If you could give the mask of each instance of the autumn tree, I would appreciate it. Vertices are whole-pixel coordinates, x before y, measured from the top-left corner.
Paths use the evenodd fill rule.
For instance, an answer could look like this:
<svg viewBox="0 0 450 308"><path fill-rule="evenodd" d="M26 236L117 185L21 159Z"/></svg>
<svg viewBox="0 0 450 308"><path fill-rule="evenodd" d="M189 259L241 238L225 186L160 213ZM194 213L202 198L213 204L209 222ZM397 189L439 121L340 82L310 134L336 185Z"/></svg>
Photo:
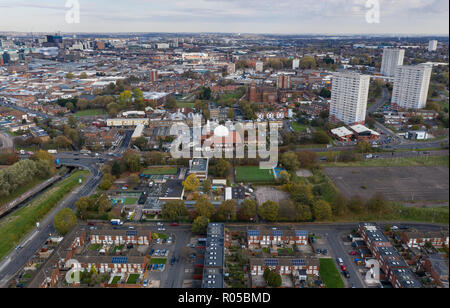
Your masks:
<svg viewBox="0 0 450 308"><path fill-rule="evenodd" d="M62 210L56 214L54 220L54 224L55 230L59 233L63 235L67 234L77 223L77 219L74 213L71 209L66 208Z"/></svg>
<svg viewBox="0 0 450 308"><path fill-rule="evenodd" d="M196 191L198 190L200 186L200 182L196 175L194 174L190 174L182 184L186 191Z"/></svg>
<svg viewBox="0 0 450 308"><path fill-rule="evenodd" d="M264 220L269 221L276 221L278 217L279 205L278 203L269 200L264 203L260 206L259 205L258 212L259 216Z"/></svg>
<svg viewBox="0 0 450 308"><path fill-rule="evenodd" d="M175 201L171 201L164 204L162 208L162 217L167 220L172 221L177 221L184 217L188 215L188 212L184 203L182 200L177 200Z"/></svg>

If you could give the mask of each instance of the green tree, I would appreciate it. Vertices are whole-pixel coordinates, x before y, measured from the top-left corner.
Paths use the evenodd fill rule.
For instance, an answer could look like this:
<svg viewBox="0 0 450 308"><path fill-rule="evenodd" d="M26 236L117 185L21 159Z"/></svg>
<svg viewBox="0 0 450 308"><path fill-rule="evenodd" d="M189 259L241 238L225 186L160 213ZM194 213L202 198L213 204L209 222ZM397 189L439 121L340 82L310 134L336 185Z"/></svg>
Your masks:
<svg viewBox="0 0 450 308"><path fill-rule="evenodd" d="M259 205L258 212L259 216L264 220L269 221L276 221L278 217L279 205L278 203L269 200L264 203L260 206Z"/></svg>
<svg viewBox="0 0 450 308"><path fill-rule="evenodd" d="M77 219L74 213L71 209L66 208L58 212L55 216L54 220L54 224L55 230L59 233L63 235L67 234L77 223Z"/></svg>
<svg viewBox="0 0 450 308"><path fill-rule="evenodd" d="M330 141L330 139L327 133L323 131L317 131L313 133L313 138L315 143L320 144L328 144Z"/></svg>
<svg viewBox="0 0 450 308"><path fill-rule="evenodd" d="M231 169L231 163L224 159L218 159L210 168L210 173L216 177L226 177Z"/></svg>
<svg viewBox="0 0 450 308"><path fill-rule="evenodd" d="M109 197L105 194L104 194L98 199L97 204L98 202L98 212L101 214L105 214L110 211L112 206Z"/></svg>
<svg viewBox="0 0 450 308"><path fill-rule="evenodd" d="M196 202L194 206L196 212L199 216L203 216L209 219L210 218L211 218L214 213L215 209L211 202L210 202L206 196L201 196Z"/></svg>
<svg viewBox="0 0 450 308"><path fill-rule="evenodd" d="M257 214L257 209L258 205L257 202L251 199L245 199L241 205L240 209L238 210L237 215L238 220L243 221L249 221L256 218Z"/></svg>
<svg viewBox="0 0 450 308"><path fill-rule="evenodd" d="M218 221L223 221L221 222L228 221L232 221L236 219L236 214L237 202L234 200L227 200L222 203L217 209L215 215L215 219Z"/></svg>
<svg viewBox="0 0 450 308"><path fill-rule="evenodd" d="M198 216L194 221L192 225L192 232L197 233L203 234L206 233L207 228L210 221L207 217L202 216Z"/></svg>
<svg viewBox="0 0 450 308"><path fill-rule="evenodd" d="M339 193L335 195L331 203L332 211L335 216L343 216L345 213L347 209L347 199L340 193Z"/></svg>
<svg viewBox="0 0 450 308"><path fill-rule="evenodd" d="M207 179L205 180L204 181L202 185L202 190L204 193L208 193L210 192L212 187L211 180Z"/></svg>
<svg viewBox="0 0 450 308"><path fill-rule="evenodd" d="M376 193L367 201L366 205L368 210L373 213L376 214L380 215L384 213L387 209L387 203L384 197L381 193Z"/></svg>
<svg viewBox="0 0 450 308"><path fill-rule="evenodd" d="M347 204L347 208L352 212L358 214L362 212L364 208L364 200L359 196L355 196L351 197Z"/></svg>
<svg viewBox="0 0 450 308"><path fill-rule="evenodd" d="M185 202L181 200L178 200L174 201L170 201L163 205L162 212L162 217L167 220L172 221L177 221L184 217L188 215L188 212L184 203Z"/></svg>
<svg viewBox="0 0 450 308"><path fill-rule="evenodd" d="M323 221L331 219L332 215L332 211L331 207L329 203L323 200L319 200L314 203L313 207L313 211L314 217L316 221Z"/></svg>
<svg viewBox="0 0 450 308"><path fill-rule="evenodd" d="M190 174L182 184L186 191L196 191L198 190L200 186L200 182L196 175L194 174Z"/></svg>
<svg viewBox="0 0 450 308"><path fill-rule="evenodd" d="M82 218L80 219L85 219L89 211L91 204L91 202L89 198L87 197L81 197L80 199L75 202L75 209L76 207L78 217Z"/></svg>
<svg viewBox="0 0 450 308"><path fill-rule="evenodd" d="M300 163L299 163L297 154L293 152L285 152L287 153L283 153L280 158L280 162L287 170L291 171L295 171L299 169L300 167Z"/></svg>
<svg viewBox="0 0 450 308"><path fill-rule="evenodd" d="M291 177L289 173L285 171L283 171L279 173L278 182L282 184L288 184L290 181L290 177Z"/></svg>

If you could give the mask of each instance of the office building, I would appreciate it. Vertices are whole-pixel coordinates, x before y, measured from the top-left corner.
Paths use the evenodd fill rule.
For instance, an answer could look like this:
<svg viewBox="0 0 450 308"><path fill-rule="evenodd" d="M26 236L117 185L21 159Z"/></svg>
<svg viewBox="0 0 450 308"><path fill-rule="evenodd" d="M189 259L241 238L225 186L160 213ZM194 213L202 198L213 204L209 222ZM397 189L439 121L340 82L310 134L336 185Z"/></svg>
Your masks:
<svg viewBox="0 0 450 308"><path fill-rule="evenodd" d="M365 122L370 81L370 76L353 73L335 73L333 76L332 89L332 93L330 109L330 121L335 123L342 122L348 125L357 124L364 124Z"/></svg>
<svg viewBox="0 0 450 308"><path fill-rule="evenodd" d="M391 104L394 109L402 108L403 109L422 109L426 106L432 70L432 66L420 64L422 65L410 66L401 66L397 67L395 77Z"/></svg>
<svg viewBox="0 0 450 308"><path fill-rule="evenodd" d="M301 59L294 59L293 62L292 66L293 70L295 70L299 68L300 60Z"/></svg>
<svg viewBox="0 0 450 308"><path fill-rule="evenodd" d="M397 67L403 65L404 60L405 50L401 49L384 48L382 61L381 70L380 72L385 76L394 77L395 73Z"/></svg>
<svg viewBox="0 0 450 308"><path fill-rule="evenodd" d="M255 67L255 71L259 73L263 72L264 68L264 63L262 62L256 62Z"/></svg>
<svg viewBox="0 0 450 308"><path fill-rule="evenodd" d="M428 50L429 52L433 52L437 50L438 45L438 41L436 40L431 40L430 42L429 40Z"/></svg>

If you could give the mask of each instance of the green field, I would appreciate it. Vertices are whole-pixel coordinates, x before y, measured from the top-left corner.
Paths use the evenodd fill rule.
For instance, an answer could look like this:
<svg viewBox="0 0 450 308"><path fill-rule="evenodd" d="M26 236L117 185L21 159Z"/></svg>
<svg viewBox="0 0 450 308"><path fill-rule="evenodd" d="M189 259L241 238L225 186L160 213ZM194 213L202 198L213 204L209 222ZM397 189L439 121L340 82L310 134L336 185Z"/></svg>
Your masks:
<svg viewBox="0 0 450 308"><path fill-rule="evenodd" d="M75 114L76 117L85 117L92 116L105 115L106 113L107 112L103 109L86 109L88 110L79 111L76 113Z"/></svg>
<svg viewBox="0 0 450 308"><path fill-rule="evenodd" d="M166 258L153 258L150 260L150 264L166 264L167 260Z"/></svg>
<svg viewBox="0 0 450 308"><path fill-rule="evenodd" d="M115 276L112 281L111 284L116 284L121 280L121 276Z"/></svg>
<svg viewBox="0 0 450 308"><path fill-rule="evenodd" d="M143 173L145 175L176 175L178 172L178 168L164 167L160 167L158 168L152 168L144 170Z"/></svg>
<svg viewBox="0 0 450 308"><path fill-rule="evenodd" d="M267 182L269 183L274 181L275 180L273 170L261 169L257 166L245 166L241 167L237 167L235 168L236 172L236 182L255 182L262 183Z"/></svg>
<svg viewBox="0 0 450 308"><path fill-rule="evenodd" d="M60 202L66 197L69 192L79 185L78 181L80 177L86 177L89 171L77 171L69 177L57 184L29 203L27 206L20 209L0 220L0 260L4 258L17 244L21 242L28 233L35 228L37 222L38 222L43 218Z"/></svg>
<svg viewBox="0 0 450 308"><path fill-rule="evenodd" d="M137 280L139 279L140 275L138 274L130 274L127 280L127 284L137 284Z"/></svg>
<svg viewBox="0 0 450 308"><path fill-rule="evenodd" d="M291 124L293 129L297 132L306 132L307 130L307 126L305 125L300 124L296 122L292 122Z"/></svg>
<svg viewBox="0 0 450 308"><path fill-rule="evenodd" d="M185 102L177 101L177 107L180 108L194 108L194 103L192 102Z"/></svg>
<svg viewBox="0 0 450 308"><path fill-rule="evenodd" d="M137 203L138 202L138 198L126 198L125 201L125 203L123 204L128 205L133 205Z"/></svg>
<svg viewBox="0 0 450 308"><path fill-rule="evenodd" d="M344 288L344 283L332 259L319 259L320 265L320 275L323 281L327 288Z"/></svg>
<svg viewBox="0 0 450 308"><path fill-rule="evenodd" d="M397 167L420 166L449 166L449 156L422 156L420 157L399 158L389 159L375 159L355 162L343 163L340 162L336 163L325 163L324 166L345 167Z"/></svg>

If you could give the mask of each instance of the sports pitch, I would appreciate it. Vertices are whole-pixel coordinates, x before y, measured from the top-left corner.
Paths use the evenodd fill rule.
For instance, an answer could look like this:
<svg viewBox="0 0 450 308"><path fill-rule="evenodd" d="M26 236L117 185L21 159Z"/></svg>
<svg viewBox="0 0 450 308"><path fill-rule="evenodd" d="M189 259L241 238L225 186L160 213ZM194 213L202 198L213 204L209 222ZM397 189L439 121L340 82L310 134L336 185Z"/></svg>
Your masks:
<svg viewBox="0 0 450 308"><path fill-rule="evenodd" d="M261 183L274 182L275 179L273 170L261 169L257 166L243 166L235 168L236 175L235 182L244 182Z"/></svg>

